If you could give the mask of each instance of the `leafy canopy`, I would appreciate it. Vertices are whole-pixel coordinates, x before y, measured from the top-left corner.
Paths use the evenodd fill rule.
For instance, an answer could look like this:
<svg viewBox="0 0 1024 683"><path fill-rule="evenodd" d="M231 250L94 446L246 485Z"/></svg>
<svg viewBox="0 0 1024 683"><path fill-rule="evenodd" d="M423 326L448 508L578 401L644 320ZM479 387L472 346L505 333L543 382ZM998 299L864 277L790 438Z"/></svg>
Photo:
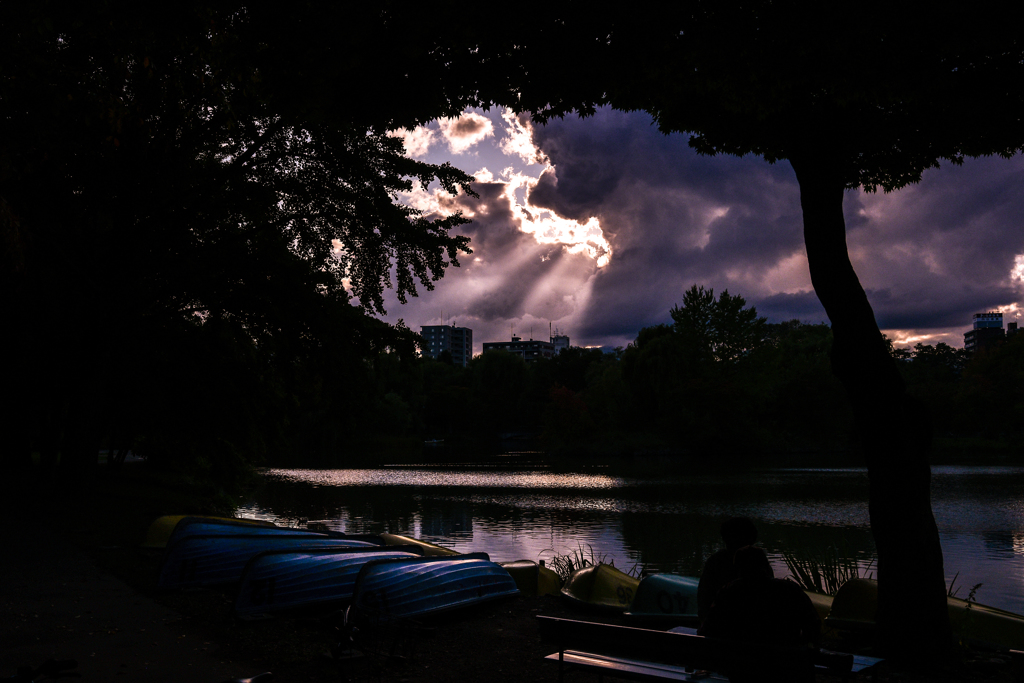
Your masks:
<svg viewBox="0 0 1024 683"><path fill-rule="evenodd" d="M680 336L685 348L701 356L725 363L734 363L748 353L768 343L770 330L766 318L757 316L756 307L745 308L745 299L739 295L731 296L726 289L715 299L713 288L694 285L683 295L682 305L673 306L670 312L673 323L673 331Z"/></svg>
<svg viewBox="0 0 1024 683"><path fill-rule="evenodd" d="M546 2L543 14L518 17L483 9L462 21L459 48L448 46L448 54L482 98L531 112L540 120L576 112L585 116L604 104L625 111L642 110L651 114L661 131L690 133L692 146L703 154L756 154L771 162L803 156L827 156L849 187L895 189L919 180L922 172L944 160L959 164L964 157L994 154L1009 156L1021 150L1024 140L1021 113L1024 109L1024 40L997 6L972 7L968 13L961 3L939 2L922 11L918 6L876 2L859 3L856 9L801 0L737 2L695 0L644 13L627 6L598 13L579 0Z"/></svg>

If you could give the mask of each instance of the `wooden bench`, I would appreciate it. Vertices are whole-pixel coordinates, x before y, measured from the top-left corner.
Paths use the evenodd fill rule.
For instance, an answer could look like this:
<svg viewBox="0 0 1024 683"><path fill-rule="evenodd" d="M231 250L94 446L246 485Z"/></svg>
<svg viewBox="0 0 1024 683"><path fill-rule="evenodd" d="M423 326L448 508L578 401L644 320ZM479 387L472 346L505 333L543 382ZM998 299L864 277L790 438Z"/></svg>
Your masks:
<svg viewBox="0 0 1024 683"><path fill-rule="evenodd" d="M771 672L790 671L812 671L817 667L840 673L866 668L877 661L835 653L824 653L811 648L784 648L719 640L696 635L550 617L539 615L537 619L542 640L557 648L557 652L547 655L545 659L558 663L560 682L568 668L587 670L598 674L643 681L729 681L725 673L736 668L765 671L764 680L778 680ZM799 680L802 676L798 673L788 680Z"/></svg>

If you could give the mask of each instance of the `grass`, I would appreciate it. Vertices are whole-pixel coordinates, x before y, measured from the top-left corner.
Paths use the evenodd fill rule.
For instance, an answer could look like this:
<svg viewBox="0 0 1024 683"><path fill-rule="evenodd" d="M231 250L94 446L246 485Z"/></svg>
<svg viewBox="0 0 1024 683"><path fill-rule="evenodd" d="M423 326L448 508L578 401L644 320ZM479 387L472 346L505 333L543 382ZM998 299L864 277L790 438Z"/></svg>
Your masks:
<svg viewBox="0 0 1024 683"><path fill-rule="evenodd" d="M861 571L856 558L835 545L831 545L819 554L797 558L792 552L783 551L783 557L790 572L789 579L793 580L805 590L833 596L846 581L861 577ZM874 573L866 573L865 578L871 578Z"/></svg>
<svg viewBox="0 0 1024 683"><path fill-rule="evenodd" d="M546 566L557 573L564 583L573 572L585 567L601 564L608 564L614 567L614 560L606 561L606 554L596 555L592 546L578 543L577 548L565 554L556 554L553 549L544 550L542 554L551 553L551 558L546 560ZM631 568L624 572L631 576L639 577L641 568L635 563Z"/></svg>
<svg viewBox="0 0 1024 683"><path fill-rule="evenodd" d="M976 601L976 594L978 589L982 587L983 583L977 583L969 589L968 597L966 599L968 606L968 610ZM956 597L962 587L956 586L956 582L959 576L959 572L957 572L951 581L946 594L950 597Z"/></svg>

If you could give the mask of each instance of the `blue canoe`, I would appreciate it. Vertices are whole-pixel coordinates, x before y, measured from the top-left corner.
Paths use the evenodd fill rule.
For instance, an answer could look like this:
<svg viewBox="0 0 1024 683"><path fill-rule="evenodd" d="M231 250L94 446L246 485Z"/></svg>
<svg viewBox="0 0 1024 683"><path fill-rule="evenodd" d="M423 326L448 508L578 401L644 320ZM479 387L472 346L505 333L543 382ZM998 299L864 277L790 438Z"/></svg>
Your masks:
<svg viewBox="0 0 1024 683"><path fill-rule="evenodd" d="M243 572L235 604L235 614L244 620L269 617L282 612L303 611L326 611L339 608L351 601L356 578L363 565L372 560L414 558L420 556L416 546L392 546L388 547L364 547L341 549L332 548L300 551L276 550L262 552L250 559Z"/></svg>
<svg viewBox="0 0 1024 683"><path fill-rule="evenodd" d="M437 556L409 559L372 561L363 566L356 580L352 602L346 614L346 625L374 625L412 617L421 617L519 594L515 582L507 571L497 564L490 561L487 553L471 553L452 557Z"/></svg>
<svg viewBox="0 0 1024 683"><path fill-rule="evenodd" d="M269 521L249 519L191 515L165 515L158 518L151 523L140 547L150 549L162 549L166 547L172 534L179 524L186 524L196 521L204 521L218 523L231 526L238 525L244 525L250 527L263 527L276 528L275 524Z"/></svg>
<svg viewBox="0 0 1024 683"><path fill-rule="evenodd" d="M247 562L256 555L267 550L295 550L313 548L376 547L371 543L361 540L329 537L322 534L310 534L303 535L249 535L189 536L176 541L167 548L158 580L159 588L184 588L220 585L238 581Z"/></svg>
<svg viewBox="0 0 1024 683"><path fill-rule="evenodd" d="M384 544L379 536L359 535L349 535L333 531L323 531L299 528L268 526L260 526L241 520L214 520L207 518L184 518L175 526L165 546L169 547L178 540L192 536L199 536L256 535L279 536L305 536L332 537L363 540L378 545Z"/></svg>

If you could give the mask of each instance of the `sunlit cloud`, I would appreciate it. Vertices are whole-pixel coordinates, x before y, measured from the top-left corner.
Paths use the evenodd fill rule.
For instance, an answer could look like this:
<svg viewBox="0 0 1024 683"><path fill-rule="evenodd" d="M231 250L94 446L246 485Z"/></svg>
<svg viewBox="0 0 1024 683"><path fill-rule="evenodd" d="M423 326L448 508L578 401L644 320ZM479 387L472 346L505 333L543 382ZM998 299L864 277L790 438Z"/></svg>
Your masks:
<svg viewBox="0 0 1024 683"><path fill-rule="evenodd" d="M503 183L504 189L501 196L507 200L512 217L520 231L530 235L540 244L560 244L565 246L569 254L584 254L595 260L598 268L608 265L612 256L612 247L604 236L599 219L594 216L583 222L561 216L555 211L531 204L530 195L546 172L555 177L555 171L548 158L533 142L530 121L523 122L508 109L501 116L507 125L501 147L506 154L514 154L531 163L544 163L544 168L535 176L514 170L511 166L503 170L497 179L485 166L473 174L478 183ZM485 204L471 208L464 203L458 204L441 189L426 190L416 183L412 191L400 195L407 204L427 214L447 216L460 209L466 218L474 218L477 210L485 213L489 209ZM493 134L493 127L489 119L473 112L468 112L461 117L440 121L441 133L455 151L455 145L463 145L462 150Z"/></svg>
<svg viewBox="0 0 1024 683"><path fill-rule="evenodd" d="M439 134L446 141L451 152L457 154L463 153L480 143L485 139L494 135L494 127L490 120L484 116L473 112L467 112L457 118L439 120Z"/></svg>
<svg viewBox="0 0 1024 683"><path fill-rule="evenodd" d="M408 156L415 158L422 157L428 153L431 145L434 141L435 131L423 126L420 126L412 130L402 129L392 132L391 135L402 138Z"/></svg>
<svg viewBox="0 0 1024 683"><path fill-rule="evenodd" d="M1004 306L1000 306L996 309L998 313L1002 313L1004 318L1004 323L1015 322L1019 323L1021 316L1021 307L1016 303L1012 303Z"/></svg>
<svg viewBox="0 0 1024 683"><path fill-rule="evenodd" d="M515 172L510 168L504 170L502 176L506 182L504 196L508 198L512 211L521 231L532 235L541 244L561 244L566 246L571 254L584 253L596 260L598 267L604 267L610 262L612 253L611 246L604 237L597 217L590 217L585 223L562 217L550 210L532 205L530 201L530 193L537 186L539 179ZM520 202L516 194L519 189L525 189L524 199Z"/></svg>
<svg viewBox="0 0 1024 683"><path fill-rule="evenodd" d="M472 110L455 119L400 133L410 152L433 164L449 161L473 176L477 198L417 186L401 199L432 217L460 211L474 221L455 230L471 238L474 253L448 272L433 292L394 310L412 326L424 324L442 308L473 329L478 342L507 337L510 325L546 327L550 319L570 334L574 344L619 346L632 340L640 328L667 321L670 308L695 283L742 296L773 322L795 318L814 324L828 319L811 286L804 248L798 184L788 163L770 165L753 156L708 158L695 155L683 135L661 135L647 115L602 109L588 119L560 118L542 125L506 110ZM901 346L943 342L960 348L974 312L1000 310L1011 323L1024 305L1024 234L1017 228L1024 198L1017 189L1024 174L1024 155L1011 160L981 159L929 171L919 183L892 193L847 192L844 201L849 253L882 329Z"/></svg>
<svg viewBox="0 0 1024 683"><path fill-rule="evenodd" d="M442 189L429 190L424 188L418 180L414 180L411 191L397 193L404 203L428 216L448 217L461 209L465 216L470 217L473 212L465 207L458 206L453 197Z"/></svg>
<svg viewBox="0 0 1024 683"><path fill-rule="evenodd" d="M546 154L536 146L533 137L532 121L525 117L519 117L510 109L506 108L501 115L507 126L506 131L506 136L500 144L501 151L508 156L517 156L528 164L540 164L550 166L550 161Z"/></svg>
<svg viewBox="0 0 1024 683"><path fill-rule="evenodd" d="M966 328L944 328L940 329L933 329L926 332L907 329L886 329L881 331L893 342L894 347L911 349L918 344L934 346L939 343L944 343L950 346L957 347L963 347L963 336Z"/></svg>
<svg viewBox="0 0 1024 683"><path fill-rule="evenodd" d="M427 126L419 126L413 130L399 129L389 133L393 136L402 138L408 157L419 158L426 156L434 145L443 142L452 154L464 154L487 138L494 136L494 126L488 118L474 112L467 112L456 118L439 119L436 123L437 129Z"/></svg>
<svg viewBox="0 0 1024 683"><path fill-rule="evenodd" d="M746 268L732 269L727 270L726 274L732 286L736 287L736 293L765 294L791 294L813 292L805 250L799 249L787 257L783 257L763 270Z"/></svg>

